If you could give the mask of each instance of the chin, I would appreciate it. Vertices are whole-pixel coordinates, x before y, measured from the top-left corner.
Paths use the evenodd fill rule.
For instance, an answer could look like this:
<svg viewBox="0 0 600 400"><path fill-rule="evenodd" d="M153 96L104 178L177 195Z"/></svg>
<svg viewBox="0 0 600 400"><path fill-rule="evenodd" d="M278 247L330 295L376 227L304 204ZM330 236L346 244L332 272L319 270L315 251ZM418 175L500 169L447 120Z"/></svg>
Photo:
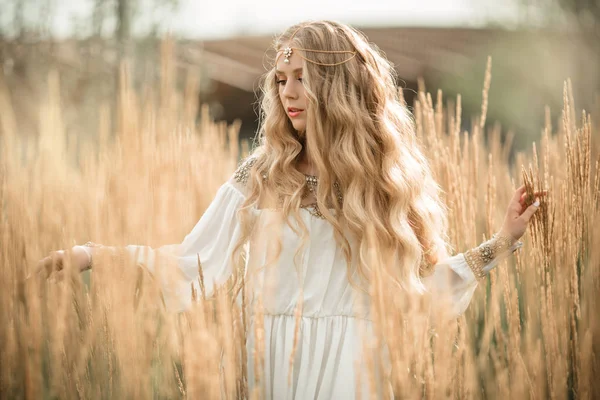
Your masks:
<svg viewBox="0 0 600 400"><path fill-rule="evenodd" d="M293 126L296 131L298 132L299 136L303 136L306 126L307 125L303 122L296 122L291 124L293 125Z"/></svg>

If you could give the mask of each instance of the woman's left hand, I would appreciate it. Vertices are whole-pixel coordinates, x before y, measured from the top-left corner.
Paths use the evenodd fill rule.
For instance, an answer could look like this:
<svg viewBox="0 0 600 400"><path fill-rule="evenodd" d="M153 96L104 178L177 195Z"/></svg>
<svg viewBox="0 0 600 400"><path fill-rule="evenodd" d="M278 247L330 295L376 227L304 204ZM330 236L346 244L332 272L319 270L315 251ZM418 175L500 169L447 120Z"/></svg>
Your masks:
<svg viewBox="0 0 600 400"><path fill-rule="evenodd" d="M546 195L547 191L534 192L535 202L528 206L526 200L527 195L524 184L515 191L515 193L508 206L504 222L500 232L511 236L516 241L520 239L524 234L531 218L538 209L540 204L540 197Z"/></svg>

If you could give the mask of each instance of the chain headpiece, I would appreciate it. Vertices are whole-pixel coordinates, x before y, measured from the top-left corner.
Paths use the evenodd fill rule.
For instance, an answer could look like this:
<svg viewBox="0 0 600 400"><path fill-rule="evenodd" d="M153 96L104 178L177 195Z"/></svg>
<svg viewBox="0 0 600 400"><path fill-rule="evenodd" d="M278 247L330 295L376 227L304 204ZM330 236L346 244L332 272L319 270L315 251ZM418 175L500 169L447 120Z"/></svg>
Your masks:
<svg viewBox="0 0 600 400"><path fill-rule="evenodd" d="M308 49L288 46L284 48L282 52L277 55L276 62L283 53L284 57L284 63L289 64L289 59L293 53L294 49L299 51L297 54L306 61L319 65L324 66L335 66L340 65L349 61L356 56L357 52L348 50L326 50ZM334 63L321 63L317 61L309 59L300 53L300 51L308 52L320 53L337 54L351 54L348 58L340 62ZM299 26L294 32L289 39L290 43L294 37L299 30L305 26Z"/></svg>

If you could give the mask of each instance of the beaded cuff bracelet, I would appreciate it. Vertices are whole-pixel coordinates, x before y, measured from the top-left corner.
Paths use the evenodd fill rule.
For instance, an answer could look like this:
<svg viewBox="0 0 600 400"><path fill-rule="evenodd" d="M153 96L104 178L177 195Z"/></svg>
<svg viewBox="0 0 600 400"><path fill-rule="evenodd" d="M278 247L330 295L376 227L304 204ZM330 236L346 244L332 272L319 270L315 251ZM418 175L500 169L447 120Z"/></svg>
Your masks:
<svg viewBox="0 0 600 400"><path fill-rule="evenodd" d="M492 262L497 257L503 253L510 250L515 240L508 236L503 234L494 234L491 239L464 253L465 260L477 279L483 279L488 274L483 268Z"/></svg>

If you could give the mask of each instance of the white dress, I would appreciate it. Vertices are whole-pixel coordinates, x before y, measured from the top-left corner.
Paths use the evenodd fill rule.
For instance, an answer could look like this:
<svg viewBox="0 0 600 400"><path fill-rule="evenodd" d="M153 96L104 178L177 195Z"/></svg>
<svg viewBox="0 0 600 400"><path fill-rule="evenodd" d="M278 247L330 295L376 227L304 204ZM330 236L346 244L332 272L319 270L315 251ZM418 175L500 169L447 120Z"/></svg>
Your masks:
<svg viewBox="0 0 600 400"><path fill-rule="evenodd" d="M360 324L370 325L367 313L357 312L357 292L348 282L346 261L335 240L332 227L326 220L316 217L308 209L300 209L301 217L311 233L301 256L301 277L293 261L300 238L286 225L281 233L281 253L275 264L262 270L263 282L278 282L270 287L256 285L253 290L261 292L264 309L264 381L265 399L354 399L356 395L354 382L356 377L355 368L358 355ZM155 249L144 246L128 245L128 249L137 260L156 276L155 260L159 253L177 254L177 264L182 273L176 282L161 285L167 309L178 313L192 305L191 284L198 290L198 255L202 265L208 293L211 289L211 282L222 284L231 276L230 256L240 236L240 226L235 213L244 200L243 190L232 180L222 185L213 201L195 226L179 245L165 246ZM457 315L467 308L478 282L461 253L436 265L433 273L423 281L428 288L438 287L449 291ZM246 262L246 274L258 265L262 265L274 249L274 241L261 238L260 231L249 243L249 256ZM296 323L294 315L301 288L303 293L303 304L300 329L290 385L288 379ZM259 224L263 228L279 218L279 211L253 209ZM248 361L249 384L253 383L253 361ZM447 280L448 268L455 272L460 279ZM248 349L254 349L254 338L249 334ZM499 260L495 260L484 268L488 272ZM521 246L517 242L512 250Z"/></svg>

